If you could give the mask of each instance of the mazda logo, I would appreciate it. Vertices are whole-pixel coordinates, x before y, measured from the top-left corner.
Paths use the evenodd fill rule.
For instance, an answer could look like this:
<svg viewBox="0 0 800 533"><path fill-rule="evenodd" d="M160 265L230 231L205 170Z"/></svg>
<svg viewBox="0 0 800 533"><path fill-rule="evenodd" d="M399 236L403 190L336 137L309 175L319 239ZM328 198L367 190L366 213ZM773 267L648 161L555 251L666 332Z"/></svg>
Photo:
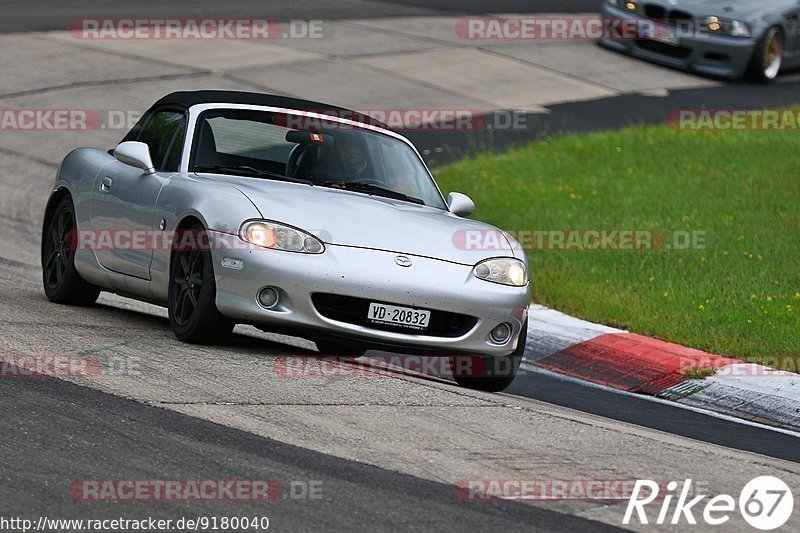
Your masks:
<svg viewBox="0 0 800 533"><path fill-rule="evenodd" d="M401 255L397 255L395 259L396 264L402 267L409 267L413 264L412 263L411 259L406 256Z"/></svg>

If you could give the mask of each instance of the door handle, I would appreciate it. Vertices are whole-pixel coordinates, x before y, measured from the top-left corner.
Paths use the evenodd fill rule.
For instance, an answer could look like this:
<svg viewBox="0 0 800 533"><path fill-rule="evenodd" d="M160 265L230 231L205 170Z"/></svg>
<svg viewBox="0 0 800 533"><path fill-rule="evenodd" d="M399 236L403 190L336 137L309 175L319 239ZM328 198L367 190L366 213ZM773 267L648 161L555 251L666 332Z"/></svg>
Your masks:
<svg viewBox="0 0 800 533"><path fill-rule="evenodd" d="M112 179L108 177L104 177L101 181L100 187L99 188L101 192L107 192L111 191Z"/></svg>

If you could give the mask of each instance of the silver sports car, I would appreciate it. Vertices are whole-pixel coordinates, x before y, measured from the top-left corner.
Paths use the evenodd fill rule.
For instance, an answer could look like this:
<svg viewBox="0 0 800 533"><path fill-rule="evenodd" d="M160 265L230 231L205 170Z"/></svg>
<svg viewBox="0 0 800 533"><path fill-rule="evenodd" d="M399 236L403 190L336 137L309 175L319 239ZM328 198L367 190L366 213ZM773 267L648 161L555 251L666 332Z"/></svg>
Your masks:
<svg viewBox="0 0 800 533"><path fill-rule="evenodd" d="M47 297L54 303L92 305L103 290L168 307L171 328L179 340L194 343L221 342L238 322L313 340L323 354L352 356L373 348L419 355L451 356L458 364L454 377L462 386L493 391L505 389L514 378L524 349L530 293L526 257L516 240L493 227L466 218L475 208L467 196L453 192L445 199L412 143L370 118L348 110L292 98L237 92L201 91L173 93L157 101L114 150L83 148L72 151L61 164L45 211L42 240L43 283ZM459 364L464 358L477 364Z"/></svg>
<svg viewBox="0 0 800 533"><path fill-rule="evenodd" d="M792 0L604 0L602 14L607 24L620 20L635 23L643 30L637 38L615 38L616 32L600 41L603 46L647 60L715 77L736 79L745 78L759 82L771 82L782 70L800 67L800 1ZM641 21L651 22L642 26Z"/></svg>

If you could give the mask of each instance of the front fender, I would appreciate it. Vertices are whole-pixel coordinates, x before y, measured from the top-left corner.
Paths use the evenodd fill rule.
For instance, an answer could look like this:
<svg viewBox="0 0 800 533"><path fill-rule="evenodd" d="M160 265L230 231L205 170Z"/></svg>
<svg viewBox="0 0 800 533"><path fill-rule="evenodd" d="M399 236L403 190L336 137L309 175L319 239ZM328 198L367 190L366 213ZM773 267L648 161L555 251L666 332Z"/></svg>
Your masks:
<svg viewBox="0 0 800 533"><path fill-rule="evenodd" d="M242 222L248 219L262 217L259 212L248 198L231 184L206 180L198 180L188 175L179 174L175 176L162 189L157 200L154 219L155 228L159 228L161 221L165 222L165 231L174 232L187 218L192 217L200 221L206 229L236 235ZM156 299L165 302L168 298L170 258L171 250L165 246L155 248L150 270L151 278L151 292Z"/></svg>

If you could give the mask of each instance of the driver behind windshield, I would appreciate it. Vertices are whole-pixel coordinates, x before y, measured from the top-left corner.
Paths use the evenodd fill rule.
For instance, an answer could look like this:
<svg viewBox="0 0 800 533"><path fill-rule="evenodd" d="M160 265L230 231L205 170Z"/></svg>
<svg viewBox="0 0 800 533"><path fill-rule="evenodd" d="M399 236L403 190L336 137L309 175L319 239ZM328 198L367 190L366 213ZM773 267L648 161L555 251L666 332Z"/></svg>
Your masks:
<svg viewBox="0 0 800 533"><path fill-rule="evenodd" d="M370 177L368 173L369 162L368 153L362 141L355 137L340 132L335 138L335 144L326 144L322 141L308 143L305 147L296 176L321 184L328 181L349 182L356 181Z"/></svg>
<svg viewBox="0 0 800 533"><path fill-rule="evenodd" d="M382 144L390 142L374 134L369 134L358 131L338 131L334 133L322 133L308 132L309 140L304 140L302 155L298 157L293 177L309 180L314 184L339 189L356 190L370 194L380 189L382 195L396 198L400 198L420 203L426 203L421 198L424 194L408 170L399 165L394 174L387 175L386 160L379 157L387 153L391 154L390 145L386 146ZM404 162L400 157L387 163Z"/></svg>
<svg viewBox="0 0 800 533"><path fill-rule="evenodd" d="M345 136L342 136L337 139L336 151L339 161L340 171L337 176L343 181L355 181L367 177L368 155L365 148L356 139L352 139Z"/></svg>

